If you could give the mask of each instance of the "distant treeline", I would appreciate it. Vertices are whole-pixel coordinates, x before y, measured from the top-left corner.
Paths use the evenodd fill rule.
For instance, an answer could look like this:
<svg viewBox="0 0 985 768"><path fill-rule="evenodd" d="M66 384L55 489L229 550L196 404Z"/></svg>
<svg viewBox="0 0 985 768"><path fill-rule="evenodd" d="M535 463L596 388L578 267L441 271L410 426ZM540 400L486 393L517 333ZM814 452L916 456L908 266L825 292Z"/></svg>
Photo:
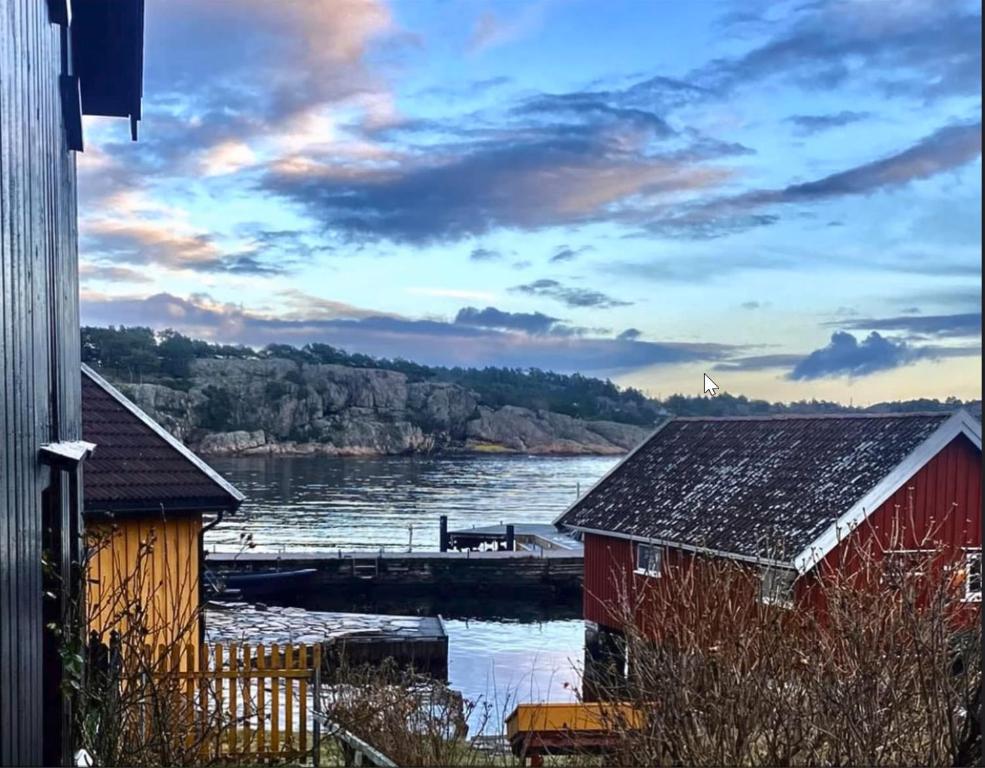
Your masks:
<svg viewBox="0 0 985 768"><path fill-rule="evenodd" d="M544 370L494 367L472 368L429 366L402 359L377 358L318 343L298 347L276 343L257 350L245 346L216 344L190 338L170 329L158 333L147 327L82 327L82 360L119 381L160 383L182 390L191 387L191 362L196 359L286 359L308 364L334 364L359 368L375 368L401 372L416 381L428 380L455 383L476 393L482 403L494 407L510 405L558 412L585 419L604 419L647 426L657 423L667 414L686 416L746 416L782 413L831 413L855 411L879 412L952 410L964 405L980 416L981 401L922 399L881 403L863 408L855 408L828 401L802 401L786 404L750 399L725 393L713 397L673 395L664 399L649 398L637 389L619 387L610 381L573 374L560 374Z"/></svg>

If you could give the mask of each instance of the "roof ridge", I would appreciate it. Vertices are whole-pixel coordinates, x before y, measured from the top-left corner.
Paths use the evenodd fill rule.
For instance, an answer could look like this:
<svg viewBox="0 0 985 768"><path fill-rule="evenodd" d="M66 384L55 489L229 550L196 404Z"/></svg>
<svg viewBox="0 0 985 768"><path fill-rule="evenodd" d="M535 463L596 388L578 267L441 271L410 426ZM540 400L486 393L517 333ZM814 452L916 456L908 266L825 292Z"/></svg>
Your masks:
<svg viewBox="0 0 985 768"><path fill-rule="evenodd" d="M960 408L947 411L878 412L824 413L807 414L803 413L794 413L730 416L673 416L670 421L681 422L685 421L690 422L708 421L715 422L740 421L772 421L795 420L813 420L822 419L827 420L850 419L924 418L933 417L946 419L966 409Z"/></svg>

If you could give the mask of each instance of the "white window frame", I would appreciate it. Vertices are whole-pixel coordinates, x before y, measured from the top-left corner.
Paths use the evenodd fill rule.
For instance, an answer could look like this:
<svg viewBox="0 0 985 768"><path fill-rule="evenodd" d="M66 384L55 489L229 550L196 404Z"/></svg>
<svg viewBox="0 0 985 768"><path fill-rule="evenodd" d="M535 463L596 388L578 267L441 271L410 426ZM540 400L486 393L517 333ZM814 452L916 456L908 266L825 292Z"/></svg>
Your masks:
<svg viewBox="0 0 985 768"><path fill-rule="evenodd" d="M784 608L792 608L794 604L794 590L797 574L795 570L770 566L765 566L760 573L759 603ZM789 593L784 596L778 596L775 589L767 590L768 578L774 574L781 574L789 578Z"/></svg>
<svg viewBox="0 0 985 768"><path fill-rule="evenodd" d="M964 583L965 593L963 598L964 602L982 602L982 592L981 588L982 580L982 549L975 550L965 550L963 567L964 566L965 574ZM971 587L972 581L972 574L977 571L979 586L978 591L972 591Z"/></svg>
<svg viewBox="0 0 985 768"><path fill-rule="evenodd" d="M659 545L642 542L637 542L634 553L634 574L654 578L662 578L663 564L665 556L665 548ZM644 548L650 551L650 564L645 568L640 567L640 553ZM656 557L656 569L652 566L654 554Z"/></svg>

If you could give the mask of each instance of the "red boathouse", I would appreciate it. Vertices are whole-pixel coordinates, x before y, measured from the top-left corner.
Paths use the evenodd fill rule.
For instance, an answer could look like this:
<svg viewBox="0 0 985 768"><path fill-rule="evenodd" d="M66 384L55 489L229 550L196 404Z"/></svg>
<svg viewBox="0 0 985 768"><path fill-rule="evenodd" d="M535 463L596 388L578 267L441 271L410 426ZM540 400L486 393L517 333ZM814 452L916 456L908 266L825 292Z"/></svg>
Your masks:
<svg viewBox="0 0 985 768"><path fill-rule="evenodd" d="M558 518L555 524L580 533L585 544L584 617L589 623L589 636L621 629L614 607L648 588L671 588L675 565L723 557L761 572L760 601L789 607L811 600L813 579L827 567L840 568L847 546L864 541L880 556L907 556L930 546L946 551L963 578L962 597L969 603L981 603L981 422L963 410L953 414L822 415L725 418L676 418L668 421Z"/></svg>

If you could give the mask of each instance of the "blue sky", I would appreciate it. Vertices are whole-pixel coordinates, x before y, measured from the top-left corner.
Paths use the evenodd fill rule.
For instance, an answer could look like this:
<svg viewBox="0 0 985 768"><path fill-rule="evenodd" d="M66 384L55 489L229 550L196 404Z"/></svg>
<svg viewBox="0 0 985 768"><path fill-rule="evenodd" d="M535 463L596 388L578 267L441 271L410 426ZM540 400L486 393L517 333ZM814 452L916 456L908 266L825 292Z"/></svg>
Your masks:
<svg viewBox="0 0 985 768"><path fill-rule="evenodd" d="M657 395L698 391L707 370L726 391L773 399L828 398L859 403L913 397L981 397L981 41L979 4L938 0L760 3L589 2L585 0L502 2L324 0L287 3L160 0L147 4L144 115L137 144L114 120L86 119L87 150L79 159L83 322L172 327L197 337L248 344L325 342L354 351L437 364L531 366L603 376Z"/></svg>

